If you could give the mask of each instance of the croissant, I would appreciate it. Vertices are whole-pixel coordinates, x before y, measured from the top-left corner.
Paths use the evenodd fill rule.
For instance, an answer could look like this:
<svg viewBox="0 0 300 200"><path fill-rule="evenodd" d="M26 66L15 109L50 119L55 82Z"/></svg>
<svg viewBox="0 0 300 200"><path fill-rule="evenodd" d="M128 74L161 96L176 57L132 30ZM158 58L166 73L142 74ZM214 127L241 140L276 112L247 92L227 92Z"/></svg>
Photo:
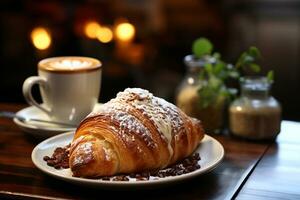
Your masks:
<svg viewBox="0 0 300 200"><path fill-rule="evenodd" d="M71 145L70 152L69 166L74 176L81 177L88 177L92 178L96 177L113 175L121 173L132 173L164 168L190 155L196 148L201 140L204 136L204 132L200 121L189 117L174 105L160 98L154 96L146 90L138 88L127 88L126 90L117 94L117 97L102 105L99 111L90 114L81 122L76 131Z"/></svg>

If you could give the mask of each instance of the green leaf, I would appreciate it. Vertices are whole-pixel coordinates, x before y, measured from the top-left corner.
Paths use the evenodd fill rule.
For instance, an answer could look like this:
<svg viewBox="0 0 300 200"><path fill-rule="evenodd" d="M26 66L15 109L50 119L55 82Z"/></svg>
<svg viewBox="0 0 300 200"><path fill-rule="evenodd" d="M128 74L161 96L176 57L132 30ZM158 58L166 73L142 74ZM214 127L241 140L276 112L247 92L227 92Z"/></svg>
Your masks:
<svg viewBox="0 0 300 200"><path fill-rule="evenodd" d="M236 68L240 68L244 66L245 64L245 58L247 55L245 51L244 53L242 53L240 57L238 59L236 63Z"/></svg>
<svg viewBox="0 0 300 200"><path fill-rule="evenodd" d="M211 54L213 50L213 46L211 42L208 39L204 38L200 38L196 40L195 40L192 46L192 51L194 55L198 58L200 58L205 55L209 55Z"/></svg>
<svg viewBox="0 0 300 200"><path fill-rule="evenodd" d="M250 68L252 71L258 73L256 72L260 72L260 66L254 63L250 63L252 64L249 64Z"/></svg>
<svg viewBox="0 0 300 200"><path fill-rule="evenodd" d="M211 63L206 63L204 66L206 71L208 74L212 74L213 72L213 67Z"/></svg>
<svg viewBox="0 0 300 200"><path fill-rule="evenodd" d="M217 60L221 59L221 54L219 52L215 52L215 54L214 52L212 56Z"/></svg>
<svg viewBox="0 0 300 200"><path fill-rule="evenodd" d="M220 95L221 95L227 98L230 98L231 94L230 93L227 89L224 89L220 91Z"/></svg>
<svg viewBox="0 0 300 200"><path fill-rule="evenodd" d="M249 68L253 71L255 72L259 72L260 70L260 66L256 64L257 60L261 57L261 54L257 47L251 46L247 51L243 52L239 58L238 59L235 66L236 66L237 69L241 68L245 70L245 69Z"/></svg>
<svg viewBox="0 0 300 200"><path fill-rule="evenodd" d="M213 70L214 74L218 74L224 70L226 65L224 62L218 62L217 64L216 62L214 69Z"/></svg>
<svg viewBox="0 0 300 200"><path fill-rule="evenodd" d="M218 90L222 85L222 81L218 78L214 76L211 76L208 82L208 83L212 89Z"/></svg>
<svg viewBox="0 0 300 200"><path fill-rule="evenodd" d="M261 57L261 54L258 48L253 46L251 46L248 51L249 54L256 59Z"/></svg>
<svg viewBox="0 0 300 200"><path fill-rule="evenodd" d="M200 98L199 104L201 108L205 108L214 103L216 99L216 94L214 90L212 89L210 85L206 85L206 86L201 87L199 91L198 90Z"/></svg>
<svg viewBox="0 0 300 200"><path fill-rule="evenodd" d="M273 82L274 80L274 72L275 71L271 70L267 73L267 79L269 82Z"/></svg>
<svg viewBox="0 0 300 200"><path fill-rule="evenodd" d="M246 55L244 58L243 62L245 63L243 64L251 63L255 61L255 58L254 57L250 55Z"/></svg>

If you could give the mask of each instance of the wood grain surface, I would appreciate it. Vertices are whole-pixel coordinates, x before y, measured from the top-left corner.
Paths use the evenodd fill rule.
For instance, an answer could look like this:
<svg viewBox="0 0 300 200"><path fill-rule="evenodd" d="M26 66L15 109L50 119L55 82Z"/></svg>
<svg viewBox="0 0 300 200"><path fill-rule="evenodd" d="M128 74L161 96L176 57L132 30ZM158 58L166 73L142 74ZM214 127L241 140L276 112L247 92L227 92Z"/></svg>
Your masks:
<svg viewBox="0 0 300 200"><path fill-rule="evenodd" d="M246 200L255 199L259 200L278 199L292 199L290 200L300 199L300 123L290 122L284 122L282 125L282 131L276 142L270 146L265 155L259 163L238 195L238 199Z"/></svg>
<svg viewBox="0 0 300 200"><path fill-rule="evenodd" d="M128 191L114 191L104 190L100 188L89 188L84 186L74 185L51 177L38 170L33 164L31 160L31 152L36 145L43 140L23 132L14 124L12 120L0 118L0 199L6 198L15 199L98 199L105 196L111 199L117 198L146 199L219 199L244 198L253 197L253 191L257 189L252 182L256 183L260 182L261 186L269 185L272 181L264 176L266 171L270 173L268 166L273 167L281 172L283 177L286 172L284 166L287 165L297 172L299 179L299 170L291 166L296 162L300 166L299 160L294 162L298 154L290 153L299 150L299 145L289 145L289 142L281 143L285 138L286 133L282 134L280 141L275 144L270 143L256 143L238 139L225 135L220 136L212 135L224 146L225 152L225 157L221 164L213 171L190 180L173 185L167 185L161 188L142 190L134 188ZM18 111L25 105L4 104L0 104L0 110ZM285 187L290 189L292 194L299 194L294 187L287 184ZM293 177L290 178L286 177L286 183L292 183ZM270 190L260 190L258 191L266 193ZM296 180L296 186L299 187L299 180ZM300 126L296 128L300 135ZM283 194L278 188L277 193ZM287 130L288 132L297 130ZM287 153L282 154L282 150ZM283 127L285 132L286 127ZM245 183L246 188L243 188Z"/></svg>

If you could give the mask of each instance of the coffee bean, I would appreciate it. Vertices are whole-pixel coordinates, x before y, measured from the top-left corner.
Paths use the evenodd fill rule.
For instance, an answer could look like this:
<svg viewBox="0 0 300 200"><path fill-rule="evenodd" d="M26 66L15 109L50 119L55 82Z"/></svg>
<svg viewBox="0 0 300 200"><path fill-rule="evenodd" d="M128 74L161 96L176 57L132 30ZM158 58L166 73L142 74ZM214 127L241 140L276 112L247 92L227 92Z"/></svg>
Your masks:
<svg viewBox="0 0 300 200"><path fill-rule="evenodd" d="M46 156L43 158L47 163L48 166L51 166L55 168L55 169L68 168L69 168L69 152L70 144L64 147L59 147L55 149L53 155L51 156L52 157Z"/></svg>
<svg viewBox="0 0 300 200"><path fill-rule="evenodd" d="M150 179L150 176L152 176L152 180L158 180L165 177L172 176L177 176L188 173L192 172L200 168L198 161L201 159L199 153L196 153L192 155L173 165L161 170L155 170L138 173L132 173L128 175L117 175L109 177L105 176L100 178L101 180L124 181L129 181L129 177L134 178L138 181L146 181ZM51 157L47 156L43 156L43 160L47 162L47 165L55 168L56 169L65 169L69 168L69 156L70 144L66 145L68 146L63 147L59 147L55 149L53 154Z"/></svg>
<svg viewBox="0 0 300 200"><path fill-rule="evenodd" d="M43 159L45 161L49 160L51 158L48 156L44 156Z"/></svg>

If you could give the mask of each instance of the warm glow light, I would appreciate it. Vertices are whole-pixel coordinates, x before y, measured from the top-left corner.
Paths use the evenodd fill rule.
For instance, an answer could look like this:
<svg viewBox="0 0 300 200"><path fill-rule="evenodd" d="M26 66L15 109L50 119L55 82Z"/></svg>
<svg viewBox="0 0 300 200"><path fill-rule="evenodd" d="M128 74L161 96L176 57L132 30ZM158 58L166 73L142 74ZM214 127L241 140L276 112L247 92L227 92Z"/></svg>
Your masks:
<svg viewBox="0 0 300 200"><path fill-rule="evenodd" d="M190 84L194 84L194 78L191 78L191 77L187 79L187 82Z"/></svg>
<svg viewBox="0 0 300 200"><path fill-rule="evenodd" d="M102 27L98 30L97 34L97 38L100 42L105 43L106 43L110 42L113 38L113 34L110 28L106 27Z"/></svg>
<svg viewBox="0 0 300 200"><path fill-rule="evenodd" d="M242 107L241 106L237 106L236 109L238 111L242 111Z"/></svg>
<svg viewBox="0 0 300 200"><path fill-rule="evenodd" d="M87 37L92 39L96 39L97 37L97 33L101 27L99 23L94 21L93 21L86 23L84 27L84 32Z"/></svg>
<svg viewBox="0 0 300 200"><path fill-rule="evenodd" d="M122 24L118 24L115 31L116 36L119 40L126 41L132 40L135 34L135 29L133 25L129 23L120 23Z"/></svg>
<svg viewBox="0 0 300 200"><path fill-rule="evenodd" d="M45 28L41 27L37 27L33 29L31 33L31 39L33 44L36 48L40 50L44 50L48 48L51 44L51 36L50 34Z"/></svg>

